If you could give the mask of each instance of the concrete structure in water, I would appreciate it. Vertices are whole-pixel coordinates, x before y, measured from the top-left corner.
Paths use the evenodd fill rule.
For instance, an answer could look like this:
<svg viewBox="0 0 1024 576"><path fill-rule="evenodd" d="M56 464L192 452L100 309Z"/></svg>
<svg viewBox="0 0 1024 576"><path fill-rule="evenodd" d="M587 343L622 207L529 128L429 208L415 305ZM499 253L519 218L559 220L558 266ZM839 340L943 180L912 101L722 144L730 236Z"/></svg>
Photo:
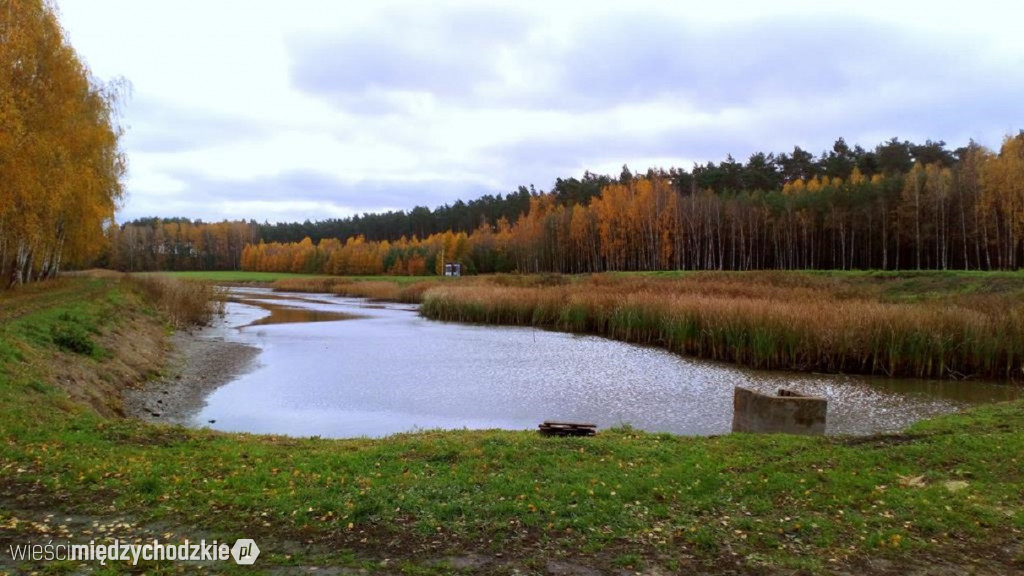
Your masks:
<svg viewBox="0 0 1024 576"><path fill-rule="evenodd" d="M824 398L808 396L780 388L777 396L766 395L737 386L734 393L734 410L732 432L778 433L801 434L812 435L825 433L828 401Z"/></svg>

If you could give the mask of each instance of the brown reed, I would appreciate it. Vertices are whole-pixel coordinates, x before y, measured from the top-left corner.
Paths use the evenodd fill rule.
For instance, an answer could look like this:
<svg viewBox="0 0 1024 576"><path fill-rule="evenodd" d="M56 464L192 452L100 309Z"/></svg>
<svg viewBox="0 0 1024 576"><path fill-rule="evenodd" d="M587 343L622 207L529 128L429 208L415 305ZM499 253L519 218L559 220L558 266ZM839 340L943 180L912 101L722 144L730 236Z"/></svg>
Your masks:
<svg viewBox="0 0 1024 576"><path fill-rule="evenodd" d="M128 283L148 298L158 310L166 316L173 327L180 328L191 326L200 326L209 324L215 315L223 312L224 301L218 296L218 288L212 284L204 282L185 280L159 275L144 275L132 274L123 276L122 281Z"/></svg>
<svg viewBox="0 0 1024 576"><path fill-rule="evenodd" d="M663 347L671 351L758 368L884 375L893 377L1022 379L1024 354L1024 305L1013 294L989 295L984 299L950 297L912 301L885 301L878 290L830 278L791 273L720 274L715 273L667 278L601 275L570 282L528 286L486 281L439 286L424 292L421 311L427 317L444 320L496 324L525 325L605 336L619 340Z"/></svg>

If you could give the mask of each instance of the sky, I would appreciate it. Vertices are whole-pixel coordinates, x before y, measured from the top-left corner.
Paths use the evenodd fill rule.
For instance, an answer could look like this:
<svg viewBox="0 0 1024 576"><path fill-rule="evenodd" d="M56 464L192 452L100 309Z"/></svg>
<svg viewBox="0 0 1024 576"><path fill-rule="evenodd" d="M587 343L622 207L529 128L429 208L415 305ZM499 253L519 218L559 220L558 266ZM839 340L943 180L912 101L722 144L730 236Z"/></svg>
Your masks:
<svg viewBox="0 0 1024 576"><path fill-rule="evenodd" d="M722 161L729 154L743 162L756 152L791 152L795 145L819 155L839 138L870 148L893 137L914 141L943 140L953 149L973 140L997 150L1004 136L1024 128L1024 8L1006 0L965 2L679 1L630 0L470 2L292 0L56 0L60 20L79 55L99 81L127 80L131 89L119 108L129 169L119 222L148 216L267 221L314 221L363 213L429 207L511 191L524 184L548 191L557 177L579 177L586 171L617 175L626 163L634 172Z"/></svg>

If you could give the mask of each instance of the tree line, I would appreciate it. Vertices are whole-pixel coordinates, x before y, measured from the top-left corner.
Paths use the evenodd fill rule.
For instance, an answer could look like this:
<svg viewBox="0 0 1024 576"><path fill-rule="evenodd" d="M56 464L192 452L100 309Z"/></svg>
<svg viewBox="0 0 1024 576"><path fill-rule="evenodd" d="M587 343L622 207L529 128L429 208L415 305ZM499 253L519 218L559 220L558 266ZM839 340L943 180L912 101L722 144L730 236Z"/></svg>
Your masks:
<svg viewBox="0 0 1024 576"><path fill-rule="evenodd" d="M973 142L951 153L938 141L919 146L893 139L870 152L848 147L842 139L816 161L797 147L792 155L753 155L745 165L732 160L696 167L692 172L655 170L635 176L625 166L619 178L585 176L584 181L601 182L597 193L566 194L566 190L580 191L579 181L559 180L551 193L530 193L528 207L513 221L504 217L492 222L483 216L475 228L371 242L362 234L346 238L263 243L246 246L241 259L243 269L341 274L438 274L444 261L458 261L470 272L545 272L582 273L614 270L889 269L1018 269L1024 258L1024 134L1007 137L997 154Z"/></svg>
<svg viewBox="0 0 1024 576"><path fill-rule="evenodd" d="M469 232L475 229L481 221L496 222L502 218L513 222L528 209L530 198L538 193L533 187L521 186L516 190L507 194L487 194L468 202L461 200L432 209L425 206L417 206L407 212L403 210L380 213L367 213L346 218L335 218L315 222L259 224L260 238L266 242L297 242L308 236L315 243L326 238L346 239L361 236L370 241L395 241L404 236L423 238L450 230L456 232ZM597 187L594 194L601 190Z"/></svg>
<svg viewBox="0 0 1024 576"><path fill-rule="evenodd" d="M855 168L868 178L877 174L906 174L914 163L953 166L960 151L949 151L943 141L927 141L922 144L893 138L868 151L858 145L851 147L840 137L830 149L817 156L797 146L789 153L755 153L745 163L737 161L730 155L723 161L695 165L692 170L673 168L664 173L681 193L710 190L719 194L741 191L770 191L779 189L786 183L815 177L847 179ZM348 218L260 225L260 237L266 242L297 242L308 236L314 243L326 238L345 239L362 235L366 241L394 241L415 236L421 238L447 231L472 233L484 221L495 224L503 217L512 225L528 210L531 197L541 194L532 186L521 186L505 195L488 195L466 202L460 200L434 209L420 205L409 211L390 211L385 213L356 215ZM625 166L618 178L586 172L581 178L557 178L549 192L560 205L586 204L614 182L624 182L633 176Z"/></svg>
<svg viewBox="0 0 1024 576"><path fill-rule="evenodd" d="M118 146L122 131L115 118L124 84L97 82L70 46L50 4L40 0L0 0L0 225L0 287L55 276L64 265L96 263L124 270L247 269L370 274L438 274L446 260L461 262L469 272L595 272L607 270L820 268L824 269L1018 269L1024 257L1024 131L1006 139L997 153L972 142L951 152L942 141L911 142L894 138L869 150L840 139L818 156L795 146L791 153L755 153L744 163L730 156L721 162L633 174L624 166L618 177L585 173L582 178L557 179L549 193L522 186L515 191L442 206L301 223L203 222L184 219L143 219L118 226L112 220L122 193L125 158Z"/></svg>
<svg viewBox="0 0 1024 576"><path fill-rule="evenodd" d="M120 226L112 225L107 228L107 249L96 262L97 266L131 272L165 270L172 271L195 270L237 270L241 268L241 256L245 245L260 242L259 227L252 221L226 221L214 223L206 223L185 218L141 218Z"/></svg>
<svg viewBox="0 0 1024 576"><path fill-rule="evenodd" d="M916 144L894 138L869 150L837 140L831 149L816 157L796 146L790 154L753 154L745 164L729 157L722 162L634 174L625 166L618 177L585 173L582 178L557 179L549 193L524 186L513 192L444 206L303 223L259 224L254 221L207 223L185 219L141 219L109 230L110 250L102 264L126 270L238 269L349 274L436 274L445 261L459 261L468 272L594 272L611 270L710 269L1015 269L1021 265L1022 210L1022 135L1007 138L998 154L973 142L951 152L942 141Z"/></svg>
<svg viewBox="0 0 1024 576"><path fill-rule="evenodd" d="M123 85L116 83L105 85L92 77L67 40L50 4L39 0L0 0L0 287L20 284L57 275L64 263L88 263L103 245L103 223L111 221L123 191L121 179L125 172L125 159L118 146L121 130L116 121L116 107Z"/></svg>

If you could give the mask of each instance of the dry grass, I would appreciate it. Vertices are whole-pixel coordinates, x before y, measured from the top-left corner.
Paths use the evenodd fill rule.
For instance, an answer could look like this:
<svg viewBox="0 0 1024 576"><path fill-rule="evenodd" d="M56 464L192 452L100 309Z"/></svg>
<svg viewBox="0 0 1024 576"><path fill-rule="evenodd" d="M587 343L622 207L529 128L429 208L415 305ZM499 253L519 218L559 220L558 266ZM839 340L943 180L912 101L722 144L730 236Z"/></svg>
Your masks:
<svg viewBox="0 0 1024 576"><path fill-rule="evenodd" d="M422 301L423 294L428 290L440 285L440 281L432 281L428 280L407 284L384 280L378 281L356 281L338 285L333 288L332 292L339 295L345 296L367 298L372 300L411 303L418 303Z"/></svg>
<svg viewBox="0 0 1024 576"><path fill-rule="evenodd" d="M109 278L116 279L121 278L125 273L109 269L97 268L90 268L92 269L65 271L60 273L61 276L76 277L99 278Z"/></svg>
<svg viewBox="0 0 1024 576"><path fill-rule="evenodd" d="M367 298L372 300L391 301L398 301L401 289L398 283L392 282L385 280L373 280L369 281L354 281L336 285L331 292L343 296Z"/></svg>
<svg viewBox="0 0 1024 576"><path fill-rule="evenodd" d="M441 284L441 280L419 280L412 283L385 279L362 279L346 277L325 277L321 278L293 278L278 280L271 285L274 291L313 293L331 293L342 296L366 298L373 300L412 303L419 303L427 290Z"/></svg>
<svg viewBox="0 0 1024 576"><path fill-rule="evenodd" d="M273 290L278 291L312 293L332 293L335 287L346 282L344 278L330 277L317 277L313 278L286 278L277 280L271 284Z"/></svg>
<svg viewBox="0 0 1024 576"><path fill-rule="evenodd" d="M943 273L851 276L768 271L743 273L711 272L664 276L607 274L579 277L552 275L500 275L405 282L390 279L316 278L278 280L274 290L321 292L379 300L423 303L422 314L435 319L492 324L529 325L601 336L662 347L675 352L761 368L869 374L926 378L992 378L1018 380L1024 378L1024 303L1020 298L1019 279L990 276L959 276ZM963 291L968 283L979 284L975 291Z"/></svg>
<svg viewBox="0 0 1024 576"><path fill-rule="evenodd" d="M223 312L223 300L219 299L216 286L203 282L183 280L165 276L145 275L126 275L123 280L140 291L166 316L174 328L208 325L215 315Z"/></svg>
<svg viewBox="0 0 1024 576"><path fill-rule="evenodd" d="M742 275L704 274L672 278L596 276L570 283L529 286L504 285L500 282L440 286L424 293L422 314L439 320L537 326L600 335L620 340L658 346L677 352L759 368L871 374L915 377L1020 379L1024 374L1024 305L1013 294L955 297L909 302L882 301L879 291L826 277L769 273Z"/></svg>

